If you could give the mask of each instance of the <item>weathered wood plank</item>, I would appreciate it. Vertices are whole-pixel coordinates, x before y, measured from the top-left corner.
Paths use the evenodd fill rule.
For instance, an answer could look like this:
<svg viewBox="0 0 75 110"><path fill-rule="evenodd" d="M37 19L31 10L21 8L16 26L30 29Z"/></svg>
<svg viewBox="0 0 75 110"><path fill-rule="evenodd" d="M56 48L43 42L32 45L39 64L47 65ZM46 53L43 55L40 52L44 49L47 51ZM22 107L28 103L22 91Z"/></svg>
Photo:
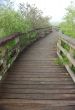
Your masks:
<svg viewBox="0 0 75 110"><path fill-rule="evenodd" d="M46 90L42 89L42 90L35 88L37 89L28 89L20 88L22 89L18 88L19 89L14 88L10 89L10 88L6 90L6 88L5 88L1 90L0 93L9 93L10 92L12 94L61 94L59 93L64 94L68 94L66 93L70 94L74 94L75 93L75 89L61 89L63 88L59 89L58 88L52 89L53 88Z"/></svg>
<svg viewBox="0 0 75 110"><path fill-rule="evenodd" d="M10 93L3 93L5 94L1 97L4 99L7 99L5 98L10 99L19 99L32 100L75 100L75 94L74 93L70 94L68 93L64 94L66 93L62 94L61 93L59 94L55 94L57 93L53 94L47 94L49 93L45 94L47 93L43 94L44 93L40 94L42 93L38 94L37 93L33 94L25 94L17 93L19 94L13 93L13 94L9 92Z"/></svg>
<svg viewBox="0 0 75 110"><path fill-rule="evenodd" d="M49 90L54 89L61 89L59 90L64 89L75 89L75 86L72 84L49 84L51 85L45 84L32 84L34 85L23 84L25 85L19 84L20 85L16 84L17 85L11 84L4 84L2 89L5 88L6 89L10 88L10 89L14 88L12 89L42 89L47 90L51 89Z"/></svg>

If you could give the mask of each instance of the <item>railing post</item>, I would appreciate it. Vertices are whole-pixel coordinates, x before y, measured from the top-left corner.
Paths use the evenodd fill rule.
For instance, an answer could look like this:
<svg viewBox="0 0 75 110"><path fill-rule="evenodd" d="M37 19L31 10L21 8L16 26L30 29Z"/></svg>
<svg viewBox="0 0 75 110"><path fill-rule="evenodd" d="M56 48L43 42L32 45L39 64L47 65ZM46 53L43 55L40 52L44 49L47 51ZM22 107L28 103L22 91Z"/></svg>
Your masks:
<svg viewBox="0 0 75 110"><path fill-rule="evenodd" d="M16 50L17 54L20 52L20 38L18 37L15 39L17 46Z"/></svg>
<svg viewBox="0 0 75 110"><path fill-rule="evenodd" d="M1 80L4 73L5 72L7 71L7 49L3 46L4 47L0 47L0 80Z"/></svg>
<svg viewBox="0 0 75 110"><path fill-rule="evenodd" d="M73 57L73 55L74 51L72 47L70 45L70 50L69 51L71 56Z"/></svg>
<svg viewBox="0 0 75 110"><path fill-rule="evenodd" d="M60 49L58 47L59 44L61 47L61 37L59 37L57 44L57 53L60 54Z"/></svg>

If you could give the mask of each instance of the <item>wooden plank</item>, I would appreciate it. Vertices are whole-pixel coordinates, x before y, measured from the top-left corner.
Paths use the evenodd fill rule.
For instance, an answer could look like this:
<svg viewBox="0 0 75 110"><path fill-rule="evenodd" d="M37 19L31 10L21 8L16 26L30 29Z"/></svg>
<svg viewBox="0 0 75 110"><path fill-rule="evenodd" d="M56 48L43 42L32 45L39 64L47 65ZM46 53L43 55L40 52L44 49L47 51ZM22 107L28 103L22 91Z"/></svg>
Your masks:
<svg viewBox="0 0 75 110"><path fill-rule="evenodd" d="M14 77L16 78L8 78L9 81L48 81L53 82L51 81L62 82L66 81L65 82L67 81L71 81L71 78L66 78L68 77L64 78L51 78L53 77L49 78L50 77L46 78L39 78L41 77L37 78L39 77L35 78L23 78L25 77L20 78L22 77L18 78Z"/></svg>
<svg viewBox="0 0 75 110"><path fill-rule="evenodd" d="M10 99L19 99L32 100L75 100L75 94L74 93L72 94L65 93L67 94L64 93L64 94L59 93L61 94L47 94L49 93L45 94L40 94L42 93L38 94L28 94L24 95L26 94L22 94L18 93L20 94L12 93L14 94L8 93L4 93L6 94L3 94L2 98L5 99L3 98L7 99L5 98Z"/></svg>
<svg viewBox="0 0 75 110"><path fill-rule="evenodd" d="M47 90L51 89L49 90L54 89L69 89L67 90L71 89L75 89L75 86L73 84L69 84L67 85L68 84L63 85L65 84L51 84L53 85L49 84L51 85L43 84L44 85L40 84L35 84L31 85L25 84L26 85L18 84L20 85L15 84L17 85L9 84L4 84L2 88L3 90L3 88L10 89L40 89L41 90L42 89Z"/></svg>
<svg viewBox="0 0 75 110"><path fill-rule="evenodd" d="M74 110L75 108L74 104L73 106L54 106L54 107L50 105L46 104L48 105L43 105L39 104L41 105L37 104L31 104L33 105L29 104L26 104L22 106L23 105L18 105L12 104L11 107L8 103L8 105L4 105L4 106L1 105L0 109L3 110L50 110L48 109L55 110L61 110L59 109L64 110Z"/></svg>
<svg viewBox="0 0 75 110"><path fill-rule="evenodd" d="M44 106L49 105L54 107L59 106L57 107L68 106L75 106L75 100L31 100L17 99L1 99L0 104L4 104L8 105L13 104L15 107L15 105L22 106L27 105L25 104L30 105L36 105L37 103L38 106L42 105L46 105ZM15 102L16 102L16 103L15 104ZM21 102L22 102L22 103L21 104Z"/></svg>
<svg viewBox="0 0 75 110"><path fill-rule="evenodd" d="M49 73L45 73L44 75L44 72L42 76L42 74L37 74L39 73L35 74L31 73L33 74L24 73L26 74L16 74L14 75L10 73L8 77L9 78L70 78L69 74L67 73L60 73L62 74L58 73L57 74Z"/></svg>
<svg viewBox="0 0 75 110"><path fill-rule="evenodd" d="M10 89L9 87L9 89L3 88L0 92L1 93L5 94L3 93L9 93L10 92L12 94L26 94L24 95L29 94L57 94L57 95L61 93L62 94L74 94L75 93L75 89L61 89L63 88L59 89L57 88L53 89L49 90L51 89L46 90L42 89L42 90L36 88L34 89L28 89L20 88L22 89L18 88L19 89L14 88Z"/></svg>
<svg viewBox="0 0 75 110"><path fill-rule="evenodd" d="M73 82L69 81L60 82L59 80L57 81L11 81L7 80L9 81L3 82L3 84L24 84L22 85L26 84L30 85L28 84L43 84L41 85L46 84L68 84L66 85L71 84L75 84Z"/></svg>
<svg viewBox="0 0 75 110"><path fill-rule="evenodd" d="M54 107L50 105L43 105L33 104L35 105L31 104L33 105L29 104L31 105L27 104L23 105L24 106L20 105L21 106L17 105L13 105L12 103L11 107L8 103L8 105L4 105L4 106L1 105L0 109L3 110L49 110L47 109L55 110L61 110L59 109L64 110L74 110L75 108L74 104L73 106L64 106L60 107L58 106Z"/></svg>

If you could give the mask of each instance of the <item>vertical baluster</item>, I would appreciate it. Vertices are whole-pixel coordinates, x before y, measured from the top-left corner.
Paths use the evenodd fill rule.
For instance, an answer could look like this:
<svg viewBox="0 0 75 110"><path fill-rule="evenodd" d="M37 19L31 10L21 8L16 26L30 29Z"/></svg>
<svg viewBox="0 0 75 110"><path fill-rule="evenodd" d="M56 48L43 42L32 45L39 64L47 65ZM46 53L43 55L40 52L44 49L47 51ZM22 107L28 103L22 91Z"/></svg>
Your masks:
<svg viewBox="0 0 75 110"><path fill-rule="evenodd" d="M16 50L17 56L20 52L20 42L19 44L20 40L19 37L15 39L17 46L16 45Z"/></svg>
<svg viewBox="0 0 75 110"><path fill-rule="evenodd" d="M59 37L58 42L57 44L61 46L61 37L60 39ZM57 53L60 54L60 50L61 49L57 48ZM57 47L58 47L58 46L57 45Z"/></svg>
<svg viewBox="0 0 75 110"><path fill-rule="evenodd" d="M3 46L1 47L0 48L0 52L1 50L0 57L0 64L1 68L0 73L0 79L1 81L2 77L7 70L7 51L5 47Z"/></svg>
<svg viewBox="0 0 75 110"><path fill-rule="evenodd" d="M74 50L70 45L70 50L69 51L72 58L73 56Z"/></svg>
<svg viewBox="0 0 75 110"><path fill-rule="evenodd" d="M70 45L70 48L69 53L72 58L73 58L73 49ZM72 63L69 63L69 67L72 67Z"/></svg>

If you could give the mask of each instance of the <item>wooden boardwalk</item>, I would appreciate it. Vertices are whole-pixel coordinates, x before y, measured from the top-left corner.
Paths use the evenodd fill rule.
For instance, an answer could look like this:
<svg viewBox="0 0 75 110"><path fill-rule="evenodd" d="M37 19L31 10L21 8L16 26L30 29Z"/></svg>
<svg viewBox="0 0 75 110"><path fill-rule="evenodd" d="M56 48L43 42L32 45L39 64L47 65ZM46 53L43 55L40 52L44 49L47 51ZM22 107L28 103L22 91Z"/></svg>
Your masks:
<svg viewBox="0 0 75 110"><path fill-rule="evenodd" d="M51 34L44 38L40 40L35 43L21 54L14 64L8 72L7 78L3 81L0 92L0 110L75 110L75 86L69 75L64 67L56 63L57 56L56 51L56 44L58 37L58 33L55 31L51 33Z"/></svg>

